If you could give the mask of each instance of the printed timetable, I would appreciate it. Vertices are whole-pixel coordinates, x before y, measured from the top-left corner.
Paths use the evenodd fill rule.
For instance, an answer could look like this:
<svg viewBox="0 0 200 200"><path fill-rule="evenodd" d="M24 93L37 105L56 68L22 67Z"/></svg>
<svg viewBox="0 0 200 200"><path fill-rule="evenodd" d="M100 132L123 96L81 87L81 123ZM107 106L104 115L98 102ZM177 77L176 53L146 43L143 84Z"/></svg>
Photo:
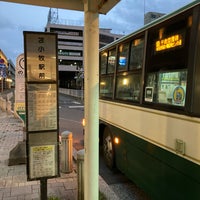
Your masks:
<svg viewBox="0 0 200 200"><path fill-rule="evenodd" d="M56 175L55 160L55 146L53 145L44 145L42 146L32 146L30 149L31 153L29 154L31 155L30 160L31 165L30 172L30 177L33 178L43 177L54 176Z"/></svg>
<svg viewBox="0 0 200 200"><path fill-rule="evenodd" d="M57 129L57 102L56 85L50 84L43 84L41 85L37 84L33 84L29 86L28 91L28 99L29 103L28 112L29 125L28 127L29 131L48 130Z"/></svg>

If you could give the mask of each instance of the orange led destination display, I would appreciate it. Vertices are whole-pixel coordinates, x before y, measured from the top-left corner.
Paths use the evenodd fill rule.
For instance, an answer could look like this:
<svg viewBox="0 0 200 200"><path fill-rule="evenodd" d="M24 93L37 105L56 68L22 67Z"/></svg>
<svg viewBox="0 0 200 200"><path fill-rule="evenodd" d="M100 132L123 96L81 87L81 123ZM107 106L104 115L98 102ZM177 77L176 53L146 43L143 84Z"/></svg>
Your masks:
<svg viewBox="0 0 200 200"><path fill-rule="evenodd" d="M156 52L161 51L162 51L173 48L180 46L184 45L183 44L182 34L181 36L181 34L177 34L163 39L157 40L155 44L156 44L155 47Z"/></svg>

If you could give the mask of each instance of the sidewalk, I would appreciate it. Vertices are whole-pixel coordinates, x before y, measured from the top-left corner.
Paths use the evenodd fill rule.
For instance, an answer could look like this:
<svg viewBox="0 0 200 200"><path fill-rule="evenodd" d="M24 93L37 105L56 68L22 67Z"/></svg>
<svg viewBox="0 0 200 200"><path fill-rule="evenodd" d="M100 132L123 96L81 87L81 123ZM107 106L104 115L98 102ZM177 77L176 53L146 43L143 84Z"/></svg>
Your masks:
<svg viewBox="0 0 200 200"><path fill-rule="evenodd" d="M10 115L0 109L0 200L40 200L40 181L27 181L26 170L26 164L12 166L8 166L9 152L15 147L18 142L23 140L23 129L21 121L17 119L11 114ZM61 177L52 179L48 179L48 183L47 187L48 197L57 197L61 200L76 200L78 191L77 186L77 182L76 163L74 163L74 169L72 173L67 174L61 173ZM118 198L101 177L99 177L99 190L104 193L108 200L117 200Z"/></svg>

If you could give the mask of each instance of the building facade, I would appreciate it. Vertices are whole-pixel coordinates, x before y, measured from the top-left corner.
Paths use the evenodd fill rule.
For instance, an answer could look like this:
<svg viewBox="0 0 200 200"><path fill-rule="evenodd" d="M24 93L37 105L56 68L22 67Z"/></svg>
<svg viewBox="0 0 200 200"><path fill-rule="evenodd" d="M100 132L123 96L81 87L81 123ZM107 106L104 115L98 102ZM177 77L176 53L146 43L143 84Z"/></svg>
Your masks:
<svg viewBox="0 0 200 200"><path fill-rule="evenodd" d="M163 16L164 15L166 14L163 13L151 12L147 12L144 17L144 25L153 21Z"/></svg>
<svg viewBox="0 0 200 200"><path fill-rule="evenodd" d="M58 57L59 79L59 87L63 88L76 89L83 89L83 83L84 83L83 79L84 75L83 57L84 51L83 53L84 47L83 38L84 28L83 26L65 25L60 24L56 23L52 23L49 19L48 21L45 30L45 32L50 32L59 34L58 35ZM107 44L121 37L123 35L115 34L111 33L111 29L100 29L99 42L99 47L102 47Z"/></svg>
<svg viewBox="0 0 200 200"><path fill-rule="evenodd" d="M6 55L4 54L3 50L0 49L0 92L2 92L7 89L10 89L13 85L14 87L15 73L15 67L11 60L7 59Z"/></svg>
<svg viewBox="0 0 200 200"><path fill-rule="evenodd" d="M14 87L15 87L15 66L11 59L8 59L8 86L9 88Z"/></svg>

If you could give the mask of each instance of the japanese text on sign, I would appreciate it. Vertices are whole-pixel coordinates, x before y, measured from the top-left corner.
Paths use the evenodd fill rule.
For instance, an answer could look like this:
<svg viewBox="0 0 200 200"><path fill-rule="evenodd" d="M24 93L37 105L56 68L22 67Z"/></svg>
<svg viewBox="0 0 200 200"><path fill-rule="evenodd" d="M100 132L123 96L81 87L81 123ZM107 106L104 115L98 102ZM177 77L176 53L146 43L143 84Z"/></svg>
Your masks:
<svg viewBox="0 0 200 200"><path fill-rule="evenodd" d="M56 64L57 66L56 59L56 42L55 37L51 35L37 34L28 34L26 37L27 57L30 59L27 59L27 75L28 81L37 81L41 82L46 81L55 81L56 79Z"/></svg>
<svg viewBox="0 0 200 200"><path fill-rule="evenodd" d="M44 145L42 146L34 146L30 148L31 156L30 160L31 164L30 174L31 178L35 178L49 176L54 176L56 175L55 170L55 146L53 145Z"/></svg>
<svg viewBox="0 0 200 200"><path fill-rule="evenodd" d="M56 89L55 85L49 84L38 85L36 84L32 84L32 85L28 87L28 103L29 101L28 108L28 130L31 131L44 130L48 130L57 129L57 104Z"/></svg>
<svg viewBox="0 0 200 200"><path fill-rule="evenodd" d="M177 35L170 36L170 37L159 40L156 41L156 51L162 51L168 49L175 48L173 47L181 46L183 45L182 36L179 34L175 34Z"/></svg>

